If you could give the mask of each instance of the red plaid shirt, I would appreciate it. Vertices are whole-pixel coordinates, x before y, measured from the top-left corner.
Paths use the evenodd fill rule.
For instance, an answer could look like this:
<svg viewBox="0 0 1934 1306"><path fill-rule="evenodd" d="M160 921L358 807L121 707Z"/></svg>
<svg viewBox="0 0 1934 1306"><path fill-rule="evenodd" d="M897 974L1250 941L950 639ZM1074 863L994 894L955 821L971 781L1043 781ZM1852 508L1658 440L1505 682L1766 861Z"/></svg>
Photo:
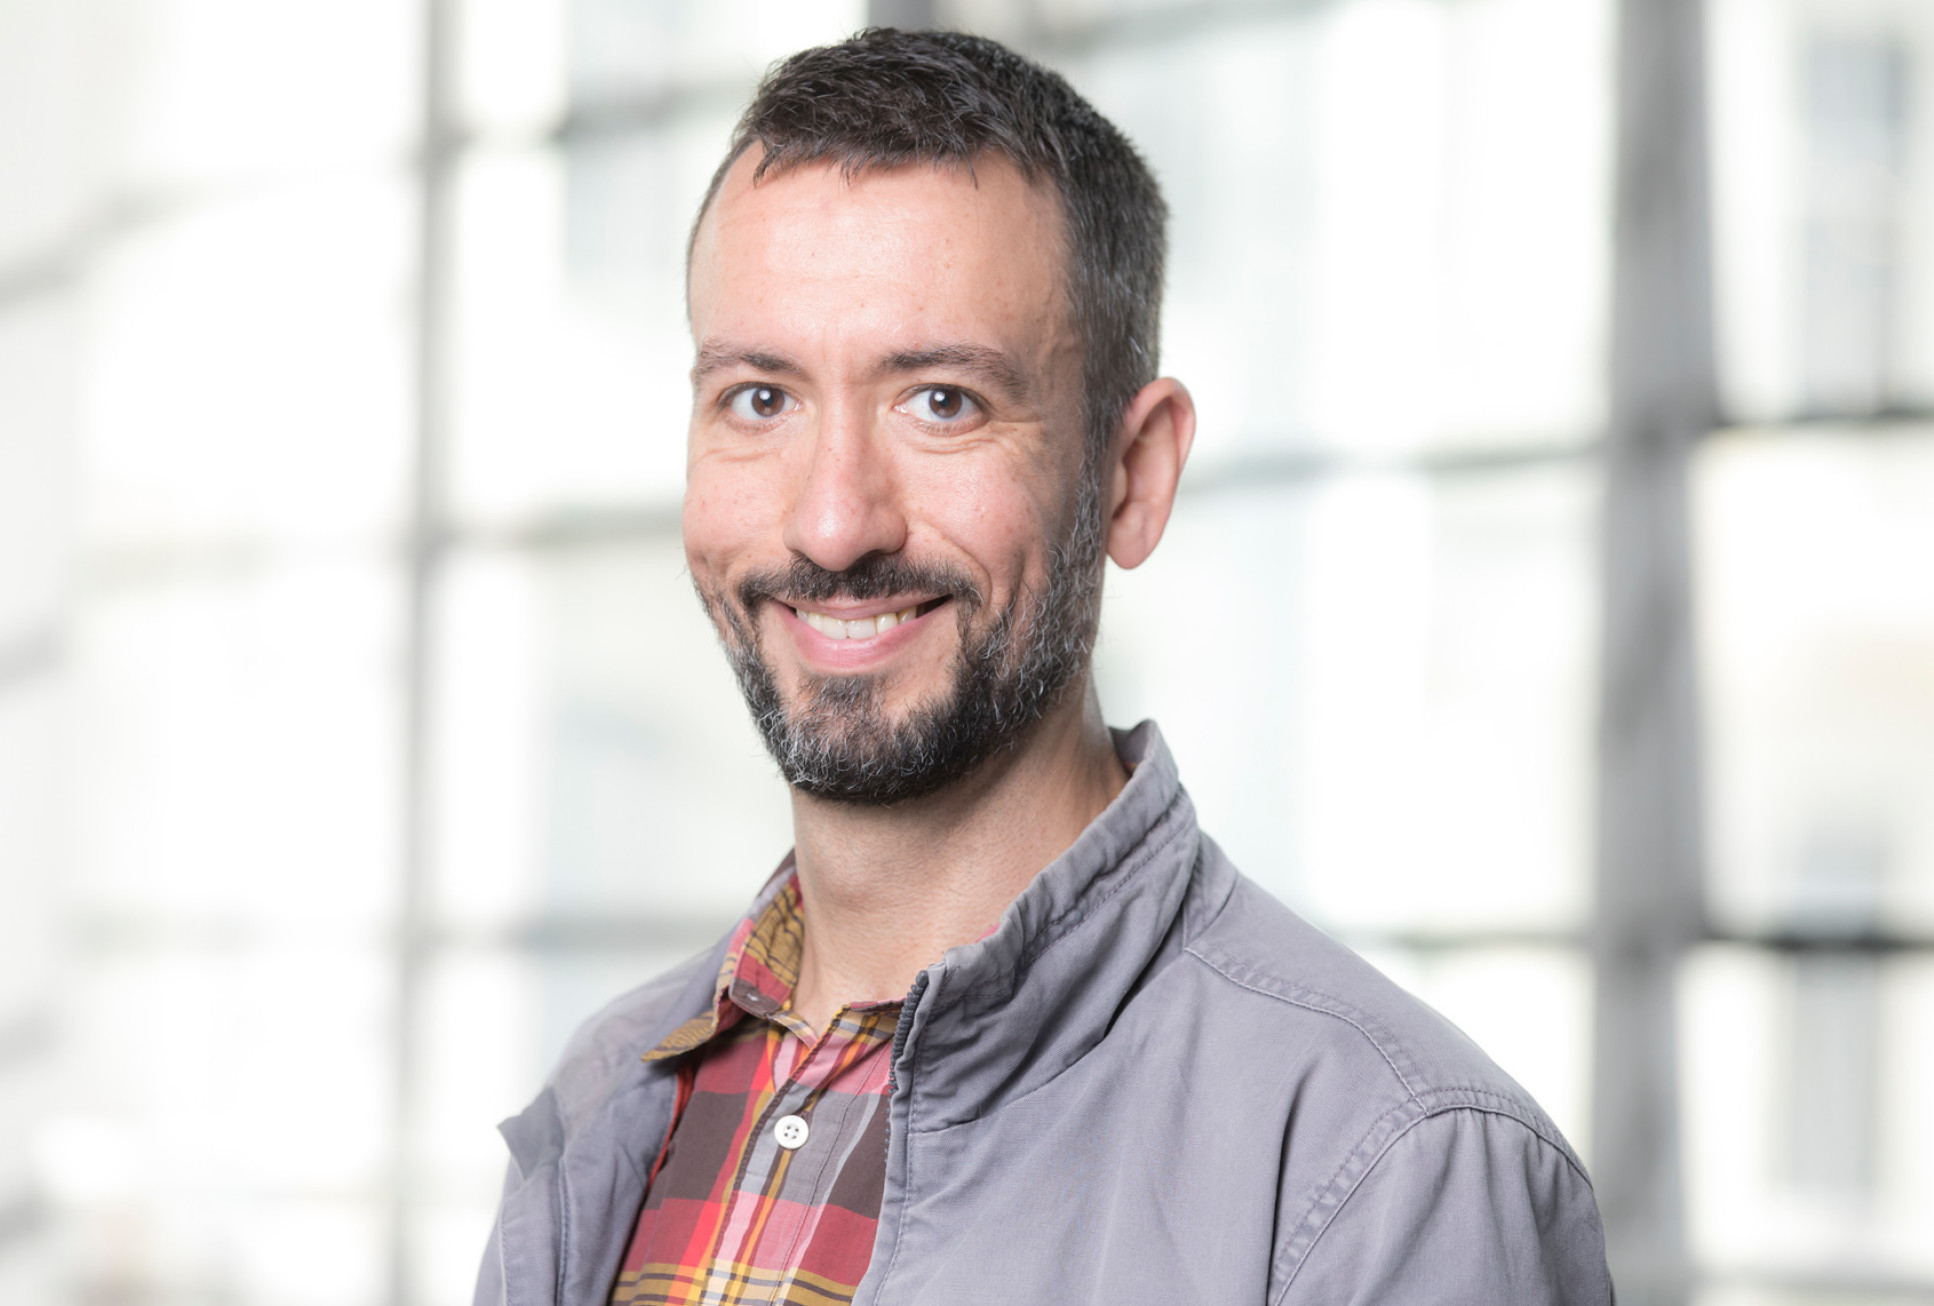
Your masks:
<svg viewBox="0 0 1934 1306"><path fill-rule="evenodd" d="M749 1303L828 1304L849 1302L870 1261L884 1182L887 1136L887 1079L899 1000L843 1007L822 1036L789 1009L801 959L803 920L797 880L792 878L759 916L741 922L724 957L712 1011L677 1028L645 1056L648 1061L682 1056L672 1123L611 1297L611 1306L739 1306Z"/></svg>

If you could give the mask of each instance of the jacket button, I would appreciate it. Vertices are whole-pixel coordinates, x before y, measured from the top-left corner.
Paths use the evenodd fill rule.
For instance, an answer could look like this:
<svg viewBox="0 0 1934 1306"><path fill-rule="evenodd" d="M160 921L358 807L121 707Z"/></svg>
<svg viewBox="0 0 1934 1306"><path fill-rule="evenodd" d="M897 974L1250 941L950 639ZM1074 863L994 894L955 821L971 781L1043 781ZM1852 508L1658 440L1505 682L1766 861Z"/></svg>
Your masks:
<svg viewBox="0 0 1934 1306"><path fill-rule="evenodd" d="M810 1130L807 1121L799 1115L789 1114L778 1119L774 1125L774 1136L779 1145L789 1150L795 1150L804 1145L808 1138Z"/></svg>

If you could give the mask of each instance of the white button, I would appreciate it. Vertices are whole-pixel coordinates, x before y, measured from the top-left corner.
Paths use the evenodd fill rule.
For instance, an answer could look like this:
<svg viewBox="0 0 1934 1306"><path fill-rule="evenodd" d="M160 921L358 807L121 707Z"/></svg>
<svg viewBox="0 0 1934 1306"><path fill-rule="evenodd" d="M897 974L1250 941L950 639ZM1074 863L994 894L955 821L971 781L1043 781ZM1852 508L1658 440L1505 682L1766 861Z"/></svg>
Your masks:
<svg viewBox="0 0 1934 1306"><path fill-rule="evenodd" d="M804 1145L808 1138L810 1130L807 1121L798 1115L792 1114L781 1117L774 1123L774 1134L777 1142L783 1147L789 1150L795 1150Z"/></svg>

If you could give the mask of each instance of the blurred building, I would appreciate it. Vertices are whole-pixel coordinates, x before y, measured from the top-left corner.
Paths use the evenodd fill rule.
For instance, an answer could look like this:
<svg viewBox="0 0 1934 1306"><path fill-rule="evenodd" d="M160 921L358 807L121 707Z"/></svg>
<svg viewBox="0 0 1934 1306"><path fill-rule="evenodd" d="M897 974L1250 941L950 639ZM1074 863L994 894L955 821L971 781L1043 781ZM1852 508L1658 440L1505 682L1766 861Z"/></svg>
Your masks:
<svg viewBox="0 0 1934 1306"><path fill-rule="evenodd" d="M1164 366L1194 387L1204 424L1168 541L1147 568L1110 577L1098 671L1112 720L1159 717L1211 829L1243 868L1455 1018L1552 1109L1598 1180L1624 1301L1721 1305L1934 1301L1934 98L1934 7L1921 0L1707 0L1586 0L0 0L0 1301L29 1304L410 1306L466 1302L502 1169L494 1122L523 1105L572 1026L607 998L709 942L788 846L787 808L684 577L677 531L687 393L681 262L688 221L748 88L769 60L876 20L984 30L1060 68L1145 149L1175 208Z"/></svg>

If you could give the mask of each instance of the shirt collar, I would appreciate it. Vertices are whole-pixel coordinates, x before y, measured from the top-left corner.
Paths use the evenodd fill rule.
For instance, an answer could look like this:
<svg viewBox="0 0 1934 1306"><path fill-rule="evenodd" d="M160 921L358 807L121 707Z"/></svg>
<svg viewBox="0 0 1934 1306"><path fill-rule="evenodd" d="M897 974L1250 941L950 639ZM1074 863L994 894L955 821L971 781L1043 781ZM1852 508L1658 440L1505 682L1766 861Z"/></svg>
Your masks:
<svg viewBox="0 0 1934 1306"><path fill-rule="evenodd" d="M787 1008L797 981L803 948L803 912L796 872L789 866L783 870L784 884L738 922L719 968L711 1009L675 1028L643 1057L647 1061L659 1061L692 1051L738 1022L743 1014L772 1019Z"/></svg>

